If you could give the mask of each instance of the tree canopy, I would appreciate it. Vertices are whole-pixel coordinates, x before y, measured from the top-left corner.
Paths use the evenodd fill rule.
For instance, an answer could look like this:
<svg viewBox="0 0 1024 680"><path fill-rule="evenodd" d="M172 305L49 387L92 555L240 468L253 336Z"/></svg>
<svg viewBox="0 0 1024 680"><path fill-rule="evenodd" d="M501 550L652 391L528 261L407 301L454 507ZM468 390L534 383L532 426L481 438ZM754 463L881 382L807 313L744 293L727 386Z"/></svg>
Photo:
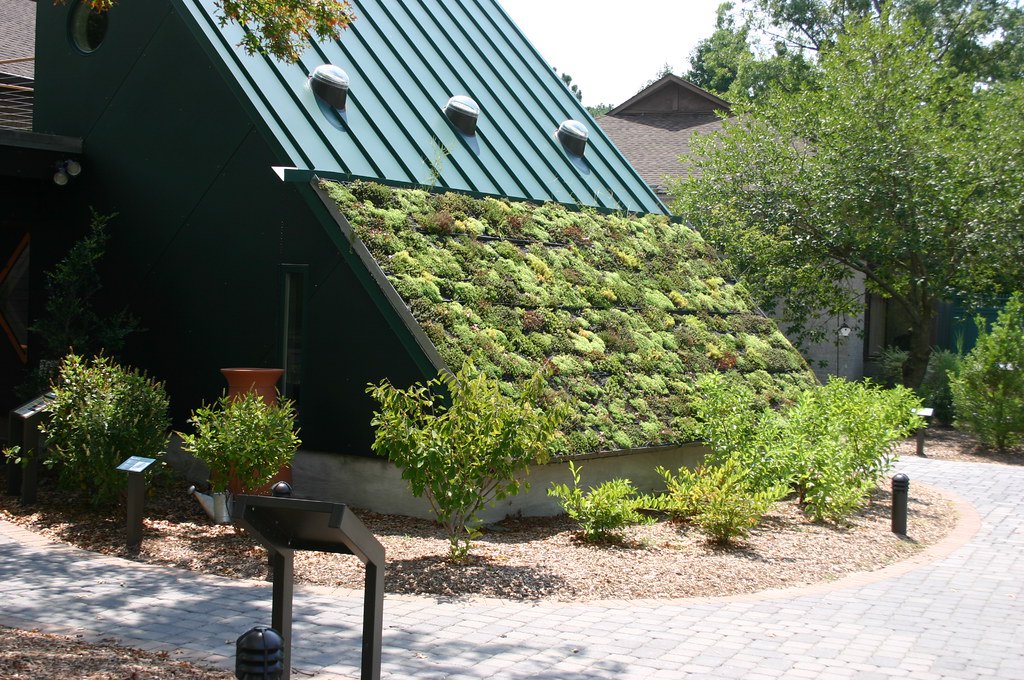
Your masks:
<svg viewBox="0 0 1024 680"><path fill-rule="evenodd" d="M982 83L1019 79L1024 71L1024 12L1015 0L750 0L740 7L729 1L719 5L714 33L699 43L690 56L690 65L686 79L733 102L756 99L773 86L792 92L811 83L817 70L817 54L836 44L851 23L866 21L895 28L909 22L929 36L932 58L943 59L947 66Z"/></svg>
<svg viewBox="0 0 1024 680"><path fill-rule="evenodd" d="M864 303L844 284L854 271L863 275L868 289L898 305L914 325L904 380L912 386L920 381L930 353L930 331L936 301L956 295L987 296L1024 287L1024 232L1021 228L1024 157L1024 84L1013 80L980 86L975 74L964 73L950 52L938 49L934 30L909 18L896 24L853 16L819 54L814 84L792 93L773 87L751 105L739 105L721 134L700 138L693 143L695 173L675 185L676 208L724 253L762 304L785 301L784 321L801 325L817 308L833 314L856 312Z"/></svg>
<svg viewBox="0 0 1024 680"><path fill-rule="evenodd" d="M217 0L216 5L220 13L219 20L222 26L233 21L246 29L240 45L250 54L258 53L265 54L286 62L297 62L302 51L308 43L308 34L315 35L318 40L328 40L337 37L355 18L351 4L348 0ZM90 0L92 7L100 11L107 11L116 4L119 0Z"/></svg>

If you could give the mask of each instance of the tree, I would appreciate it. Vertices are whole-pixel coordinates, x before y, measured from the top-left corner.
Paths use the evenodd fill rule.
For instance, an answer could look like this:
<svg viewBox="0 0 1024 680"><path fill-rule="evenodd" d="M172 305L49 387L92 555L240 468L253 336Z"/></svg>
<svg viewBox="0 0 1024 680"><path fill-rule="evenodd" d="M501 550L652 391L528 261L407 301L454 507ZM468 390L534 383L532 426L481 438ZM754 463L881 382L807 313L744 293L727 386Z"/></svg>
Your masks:
<svg viewBox="0 0 1024 680"><path fill-rule="evenodd" d="M726 122L722 133L696 139L692 161L697 171L675 185L676 208L725 254L760 303L785 302L783 320L799 327L819 308L831 314L854 313L863 304L843 283L856 271L864 276L867 289L901 308L913 325L903 382L914 387L921 382L930 353L930 331L937 301L957 294L976 297L1008 292L1024 287L1024 231L1020 227L1024 204L1018 190L1024 180L1024 87L1020 81L978 89L974 78L957 72L948 57L936 59L930 32L908 20L899 26L859 19L850 23L831 48L821 52L816 87L789 94L776 88Z"/></svg>
<svg viewBox="0 0 1024 680"><path fill-rule="evenodd" d="M774 53L759 56L752 45L751 26L747 23L737 24L733 3L727 2L718 6L715 33L698 43L690 56L690 67L684 77L699 87L719 95L732 103L755 99L771 86L779 86L794 92L812 77L813 63L799 50L794 51L781 41L774 42Z"/></svg>
<svg viewBox="0 0 1024 680"><path fill-rule="evenodd" d="M835 45L850 23L866 21L895 28L909 22L929 34L932 58L945 60L948 66L981 82L993 82L1019 79L1024 73L1024 12L1017 3L1006 0L752 0L742 12L730 1L719 6L714 34L699 43L690 56L690 67L685 77L692 82L733 102L756 99L773 86L793 91L812 82L817 68L817 54Z"/></svg>
<svg viewBox="0 0 1024 680"><path fill-rule="evenodd" d="M819 51L835 44L850 22L865 19L896 27L906 20L918 25L930 35L933 54L944 56L950 66L959 72L972 74L982 81L1019 77L1021 69L1022 21L1024 15L1016 0L755 0L758 25L769 35L777 38L796 48Z"/></svg>
<svg viewBox="0 0 1024 680"><path fill-rule="evenodd" d="M569 89L578 101L582 101L583 95L582 91L576 83L574 85L572 76L564 72L560 74L560 78Z"/></svg>
<svg viewBox="0 0 1024 680"><path fill-rule="evenodd" d="M96 305L103 288L99 267L104 256L109 238L107 226L114 215L100 215L93 210L89 233L72 246L65 257L45 274L45 305L42 312L30 328L38 341L39 349L36 353L39 363L19 390L26 396L35 395L48 388L65 356L73 352L89 357L105 352L115 354L123 349L127 336L138 330L138 321L125 309L112 313Z"/></svg>
<svg viewBox="0 0 1024 680"><path fill-rule="evenodd" d="M355 18L350 2L346 0L217 0L216 5L220 13L219 20L221 27L234 20L246 31L240 44L249 54L262 53L290 63L297 62L308 41L308 34L313 34L320 41L336 38ZM90 0L92 7L99 11L107 11L116 4L118 0Z"/></svg>

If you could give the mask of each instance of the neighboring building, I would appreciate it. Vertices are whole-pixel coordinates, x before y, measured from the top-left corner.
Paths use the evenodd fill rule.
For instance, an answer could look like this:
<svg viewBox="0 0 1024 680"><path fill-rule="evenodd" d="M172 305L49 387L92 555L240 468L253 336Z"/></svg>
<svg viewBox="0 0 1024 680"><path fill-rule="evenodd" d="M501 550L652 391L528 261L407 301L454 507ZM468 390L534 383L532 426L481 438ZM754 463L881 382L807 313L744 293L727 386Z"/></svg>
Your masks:
<svg viewBox="0 0 1024 680"><path fill-rule="evenodd" d="M723 372L776 398L811 381L805 365L769 320L747 308L696 233L670 221L666 209L494 0L397 2L370 0L354 2L357 19L338 41L316 44L293 66L240 51L238 26L221 26L208 0L124 0L104 20L82 0L65 4L38 3L34 130L83 139L82 173L63 188L84 228L87 206L116 215L106 268L110 296L126 303L147 331L133 340L125 357L166 382L176 422L223 390L220 366L284 366L283 392L298 401L306 471L295 479L320 494L341 493L353 504L371 503L405 485L370 454L372 405L364 386L388 377L397 386L423 380L479 350L495 376L509 382L546 363L556 371L551 384L574 401L572 453L640 451L648 475L657 461L676 466L693 383L704 375ZM371 180L404 190L392 192L353 180ZM592 469L624 456L603 456Z"/></svg>
<svg viewBox="0 0 1024 680"><path fill-rule="evenodd" d="M32 125L32 98L34 47L35 42L34 29L35 0L0 0L0 128L30 130Z"/></svg>
<svg viewBox="0 0 1024 680"><path fill-rule="evenodd" d="M680 160L691 157L690 141L694 134L710 134L722 130L722 114L728 114L731 108L728 102L670 73L651 84L604 116L597 119L598 123L644 179L667 205L672 200L668 193L668 180L684 176L689 170L689 165ZM827 340L802 347L805 358L821 380L837 375L854 379L863 377L866 358L878 352L886 343L886 324L877 322L885 316L884 301L879 300L874 304L866 306L872 317L824 318L818 325ZM858 275L851 284L865 297L862 281ZM838 331L845 325L853 330L846 338ZM868 319L875 321L869 328Z"/></svg>
<svg viewBox="0 0 1024 680"><path fill-rule="evenodd" d="M0 0L0 410L5 412L18 402L16 388L25 381L31 350L28 328L31 316L39 312L30 302L42 303L42 296L30 294L44 287L43 272L61 256L73 239L70 216L83 209L52 181L61 163L80 159L82 140L32 132L32 117L36 2L29 0ZM0 416L0 436L7 429L7 418Z"/></svg>

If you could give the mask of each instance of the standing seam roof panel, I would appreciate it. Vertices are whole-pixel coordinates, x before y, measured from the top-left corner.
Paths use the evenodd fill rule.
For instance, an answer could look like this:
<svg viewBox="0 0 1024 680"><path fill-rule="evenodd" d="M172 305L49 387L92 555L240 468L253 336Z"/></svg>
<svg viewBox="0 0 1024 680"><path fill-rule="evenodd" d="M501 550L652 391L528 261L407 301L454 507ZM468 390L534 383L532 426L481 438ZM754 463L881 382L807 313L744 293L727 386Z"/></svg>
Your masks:
<svg viewBox="0 0 1024 680"><path fill-rule="evenodd" d="M565 182L557 179L555 183L539 174L536 167L528 161L528 156L514 143L512 135L519 129L517 137L521 139L523 132L513 113L508 112L501 104L501 98L487 82L487 78L480 76L476 66L467 60L456 49L435 18L428 14L419 20L414 20L425 34L427 21L452 46L451 57L444 56L444 47L436 36L429 44L430 50L447 69L444 74L449 82L457 82L463 85L466 92L473 96L481 106L482 112L478 133L481 147L480 160L506 169L510 177L516 176L516 180L495 187L493 193L515 197L525 182L542 191L554 192L555 199L562 202L571 202L577 200L575 195L569 191ZM431 70L441 75L441 68Z"/></svg>
<svg viewBox="0 0 1024 680"><path fill-rule="evenodd" d="M554 117L553 131L564 119L573 118L590 122L587 126L590 133L585 157L591 166L596 183L595 192L601 194L606 191L610 193L610 206L620 203L620 194L626 193L636 202L641 202L640 193L653 195L643 182L641 193L637 192L623 182L622 178L604 158L614 146L599 130L580 103L557 76L551 77L554 73L504 11L499 8L497 13L480 12L480 16L486 17L492 24L509 47L508 54L516 55L532 75L537 88L527 88L537 102ZM475 0L475 6L483 9L480 0ZM497 54L504 56L504 52L497 47ZM501 20L507 25L499 26L497 20ZM461 6L466 4L463 0L458 0ZM529 60L528 55L536 57ZM541 91L545 96L538 96Z"/></svg>
<svg viewBox="0 0 1024 680"><path fill-rule="evenodd" d="M588 128L591 140L600 139L602 148L607 148L606 160L608 166L630 192L641 204L653 200L658 207L654 212L670 214L653 189L642 180L637 188L635 180L638 175L635 170L610 138L593 119L587 110L558 77L557 82L565 91L571 93L570 102L576 113L572 117L591 122ZM489 0L512 28L511 32L518 36L527 50L539 60L545 62L541 54L528 40L497 0Z"/></svg>
<svg viewBox="0 0 1024 680"><path fill-rule="evenodd" d="M517 128L538 157L543 160L552 180L566 184L572 195L572 202L592 204L608 208L617 207L613 202L601 200L602 191L596 190L586 176L589 171L589 162L571 158L552 136L558 125L567 117L550 111L536 95L536 83L529 83L522 75L532 71L522 59L522 55L512 50L508 54L498 46L505 34L513 28L510 26L503 28L491 22L485 24L478 21L473 12L467 12L468 21L458 23L447 5L442 4L442 9L450 22L450 30L460 32L469 43L489 46L497 58L488 62L497 82L503 83L509 96L502 103L510 113ZM522 116L516 116L513 106L522 112ZM535 111L542 115L529 115ZM578 164L584 168L582 173Z"/></svg>
<svg viewBox="0 0 1024 680"><path fill-rule="evenodd" d="M444 188L541 202L550 200L600 208L663 213L667 210L622 157L548 65L544 62L494 0L355 0L356 21L335 40L306 49L299 64L285 64L268 58L248 56L237 46L243 32L234 24L219 26L212 0L173 0L197 23L196 35L207 39L235 86L289 157L281 162L332 176L355 176L401 184L431 184ZM351 88L344 116L326 115L305 82L320 60L340 66L350 74ZM454 94L469 94L482 105L479 133L469 142L448 121L440 108ZM591 131L585 159L571 158L552 135L564 118L581 118Z"/></svg>
<svg viewBox="0 0 1024 680"><path fill-rule="evenodd" d="M538 181L531 183L529 177L535 177L532 169L495 121L492 114L495 110L491 97L481 96L482 87L468 82L436 42L427 39L427 27L407 13L408 22L414 26L422 39L418 40L405 29L389 7L382 6L381 10L387 14L392 30L403 37L431 76L434 93L428 93L428 97L439 105L450 97L459 94L465 94L473 98L482 108L482 125L477 132L478 149L474 150L462 135L453 132L454 146L459 146L468 156L464 162L472 164L487 176L488 186L478 185L479 190L488 193L504 193L510 196L525 196L540 190L543 185ZM434 64L447 66L444 79ZM421 79L418 84L426 90L425 79ZM498 163L483 162L491 158ZM527 187L533 183L533 192Z"/></svg>

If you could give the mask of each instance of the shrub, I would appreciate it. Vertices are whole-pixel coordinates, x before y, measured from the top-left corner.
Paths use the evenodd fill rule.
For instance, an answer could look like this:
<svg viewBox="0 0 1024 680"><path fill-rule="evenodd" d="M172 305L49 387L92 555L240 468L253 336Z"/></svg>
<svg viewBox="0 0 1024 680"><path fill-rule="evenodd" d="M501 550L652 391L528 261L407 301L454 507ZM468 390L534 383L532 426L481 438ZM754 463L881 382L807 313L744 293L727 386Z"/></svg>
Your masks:
<svg viewBox="0 0 1024 680"><path fill-rule="evenodd" d="M747 383L730 380L726 376L712 375L699 381L697 387L698 398L694 401L695 435L711 448L710 464L721 464L734 457L747 472L750 483L757 489L767 489L788 480L791 468L786 448L782 443L782 419L780 414L768 408L766 402Z"/></svg>
<svg viewBox="0 0 1024 680"><path fill-rule="evenodd" d="M738 538L746 537L776 501L785 496L787 489L785 485L779 484L763 489L757 489L737 459L730 458L720 465L703 466L694 471L681 467L674 476L669 470L660 467L656 470L665 480L667 489L665 507L676 517L688 520L700 528L712 543L727 544Z"/></svg>
<svg viewBox="0 0 1024 680"><path fill-rule="evenodd" d="M477 512L488 504L519 492L521 484L518 474L526 473L531 462L545 463L567 409L560 404L545 404L546 377L538 371L526 383L517 385L517 397L502 395L500 383L478 370L470 358L455 375L443 373L423 385L416 384L403 391L386 382L368 385L367 391L381 407L371 418L377 432L371 449L395 462L417 497L425 495L439 523L444 527L450 543L450 559L459 561L467 556L478 523Z"/></svg>
<svg viewBox="0 0 1024 680"><path fill-rule="evenodd" d="M29 398L45 391L56 377L64 357L70 353L77 353L82 356L92 356L106 352L115 354L122 349L128 335L138 330L138 321L125 310L113 313L97 308L97 299L103 287L98 267L105 255L109 238L108 225L115 215L102 215L93 211L89 233L73 245L63 259L45 274L45 305L39 317L30 328L38 337L40 361L18 392Z"/></svg>
<svg viewBox="0 0 1024 680"><path fill-rule="evenodd" d="M921 403L910 389L902 387L884 389L870 383L833 379L825 386L804 392L787 412L782 437L790 464L790 481L807 513L815 520L839 521L861 506L871 490L892 467L894 445L924 423L913 412Z"/></svg>
<svg viewBox="0 0 1024 680"><path fill-rule="evenodd" d="M977 344L963 360L958 374L950 376L957 426L976 433L985 444L1004 449L1021 441L1024 431L1024 296L1015 292L989 332L981 316L976 321L979 332Z"/></svg>
<svg viewBox="0 0 1024 680"><path fill-rule="evenodd" d="M780 484L790 486L796 493L806 512L816 520L838 521L860 506L870 490L891 467L894 445L924 423L912 412L921 403L908 388L884 389L870 383L833 379L826 385L803 391L793 405L777 411L766 409L751 388L715 377L698 383L700 398L695 404L696 431L711 449L710 463L723 465L733 459L744 470L749 485L755 490L766 491Z"/></svg>
<svg viewBox="0 0 1024 680"><path fill-rule="evenodd" d="M953 376L958 375L961 359L959 354L945 350L934 350L930 357L924 377L918 391L924 405L932 407L934 411L934 416L937 421L946 424L951 424L954 420L954 412L953 400L950 382Z"/></svg>
<svg viewBox="0 0 1024 680"><path fill-rule="evenodd" d="M285 400L273 405L266 404L260 396L250 392L234 398L223 395L212 405L202 407L194 411L188 422L194 426L195 434L181 434L182 449L193 454L208 466L212 491L219 492L226 491L233 476L245 490L253 490L269 482L282 466L289 464L301 442L294 428L295 415L292 402Z"/></svg>
<svg viewBox="0 0 1024 680"><path fill-rule="evenodd" d="M74 353L64 357L53 391L54 399L46 406L51 418L41 428L48 440L44 463L57 467L61 484L73 490L89 493L94 505L108 504L117 500L125 482L124 473L116 470L116 466L129 456L157 457L166 449L170 421L168 415L169 402L162 383L155 382L136 370L122 367L107 357L99 356L88 362Z"/></svg>
<svg viewBox="0 0 1024 680"><path fill-rule="evenodd" d="M880 353L878 362L879 364L880 380L883 385L887 387L893 387L903 384L903 369L909 357L909 353L905 350L895 347L886 347Z"/></svg>
<svg viewBox="0 0 1024 680"><path fill-rule="evenodd" d="M653 522L654 518L640 513L641 509L651 504L651 499L638 493L628 479L612 479L584 492L579 486L581 467L577 467L570 461L569 468L573 478L573 486L553 483L547 495L558 498L563 509L569 516L580 524L582 539L591 542L613 538L618 530L630 525Z"/></svg>

